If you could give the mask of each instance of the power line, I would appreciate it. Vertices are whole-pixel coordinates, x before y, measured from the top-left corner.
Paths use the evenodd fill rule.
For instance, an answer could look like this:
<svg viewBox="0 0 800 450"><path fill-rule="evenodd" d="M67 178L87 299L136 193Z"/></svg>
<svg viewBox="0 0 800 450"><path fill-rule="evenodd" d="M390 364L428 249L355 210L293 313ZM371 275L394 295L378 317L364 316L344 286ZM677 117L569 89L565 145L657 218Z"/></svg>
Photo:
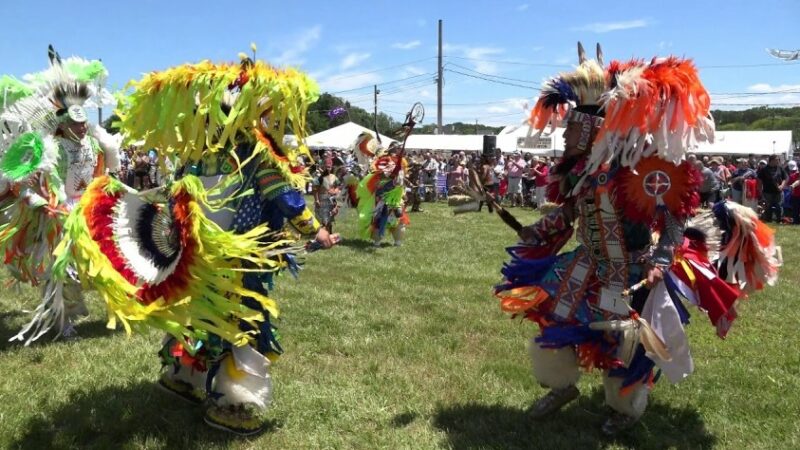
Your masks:
<svg viewBox="0 0 800 450"><path fill-rule="evenodd" d="M497 78L510 81L515 81L525 83L537 84L539 83L529 80L519 79L484 73L464 66L453 63L447 63L456 67L469 71L473 73L488 77Z"/></svg>
<svg viewBox="0 0 800 450"><path fill-rule="evenodd" d="M400 64L376 69L370 71L354 74L344 74L325 79L328 81L343 78L355 77L370 74L388 70L396 68L402 67L436 58L437 57L432 56L430 57L424 58Z"/></svg>
<svg viewBox="0 0 800 450"><path fill-rule="evenodd" d="M413 79L425 76L430 76L434 73L424 73L422 74L414 75L409 77L387 81L378 83L379 86L384 86L384 85L396 83ZM330 92L330 94L337 94L357 91L373 87L375 83L372 84L355 88L340 91Z"/></svg>
<svg viewBox="0 0 800 450"><path fill-rule="evenodd" d="M711 105L714 106L764 106L768 107L775 106L800 106L800 102L775 103L716 103L712 101Z"/></svg>
<svg viewBox="0 0 800 450"><path fill-rule="evenodd" d="M391 90L380 93L385 96L392 95L398 93L420 88L432 84L436 80L425 80L425 81L417 83L413 85L409 85Z"/></svg>
<svg viewBox="0 0 800 450"><path fill-rule="evenodd" d="M524 66L541 67L574 68L574 65L562 64L532 63L526 63L518 61L498 60L454 56L448 55L446 58L483 62L518 65ZM774 63L739 64L721 65L716 65L698 66L699 69L719 69L738 68L761 67L790 66L800 64L800 62L778 62Z"/></svg>
<svg viewBox="0 0 800 450"><path fill-rule="evenodd" d="M522 85L514 83L489 78L482 76L467 73L451 69L445 69L447 71L470 77L487 81L499 84L507 85L526 89L535 90L537 91L541 89L535 87Z"/></svg>
<svg viewBox="0 0 800 450"><path fill-rule="evenodd" d="M563 64L558 64L536 63L527 63L516 61L491 60L485 59L474 58L454 56L447 55L446 58L452 58L456 59L473 61L482 62L487 62L503 64L520 65L524 66L541 67L571 68L574 66Z"/></svg>
<svg viewBox="0 0 800 450"><path fill-rule="evenodd" d="M504 99L502 100L489 101L479 102L457 103L444 103L443 106L477 106L486 105L507 104L511 104L518 99ZM395 100L390 99L386 99L382 102L395 103L406 103L405 101Z"/></svg>
<svg viewBox="0 0 800 450"><path fill-rule="evenodd" d="M709 69L732 68L740 68L759 67L782 66L787 66L796 65L799 63L787 62L782 63L771 63L749 64L727 65L716 65L702 66L698 66L699 69Z"/></svg>
<svg viewBox="0 0 800 450"><path fill-rule="evenodd" d="M381 95L389 95L400 92L425 86L433 82L433 79L426 79L422 80L417 80L413 82L398 86L394 86L381 92ZM372 92L368 93L360 94L345 99L348 101L355 102L366 100L372 100L373 94ZM378 87L383 86L379 84Z"/></svg>
<svg viewBox="0 0 800 450"><path fill-rule="evenodd" d="M724 96L720 98L718 97L717 100L725 100L745 98L752 97L757 97L765 95L788 94L800 94L800 90L786 90L784 91L778 91L763 93L736 93L726 94L722 93L716 94L710 94L715 96Z"/></svg>

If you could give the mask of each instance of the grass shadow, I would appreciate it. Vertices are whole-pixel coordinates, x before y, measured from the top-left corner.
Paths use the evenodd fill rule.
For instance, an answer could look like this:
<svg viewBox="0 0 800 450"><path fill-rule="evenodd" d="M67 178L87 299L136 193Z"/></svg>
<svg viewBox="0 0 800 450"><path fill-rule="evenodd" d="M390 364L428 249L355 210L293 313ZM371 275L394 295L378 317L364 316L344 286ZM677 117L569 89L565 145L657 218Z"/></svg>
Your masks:
<svg viewBox="0 0 800 450"><path fill-rule="evenodd" d="M718 439L708 432L698 412L692 408L677 408L656 402L651 404L640 422L633 428L615 437L607 437L599 430L606 417L602 389L595 389L590 397L582 397L548 419L539 421L531 420L527 411L502 405L464 404L439 408L434 415L433 425L446 433L450 446L455 449L507 449L560 448L602 449L612 446L642 449L659 449L666 448L687 449L712 448Z"/></svg>
<svg viewBox="0 0 800 450"><path fill-rule="evenodd" d="M52 329L31 344L32 346L41 345L46 345L57 342L73 339L90 339L100 337L105 337L115 333L115 330L109 330L106 326L106 321L102 320L94 320L88 319L75 325L75 329L77 333L76 337L66 338L61 336L54 340L57 332ZM16 341L12 342L8 340L17 335L22 328L27 322L17 320L21 316L30 317L30 314L18 311L0 312L0 351L15 346L24 345L24 342ZM11 318L8 322L5 318Z"/></svg>
<svg viewBox="0 0 800 450"><path fill-rule="evenodd" d="M247 440L231 434L211 428L203 424L203 407L179 401L157 389L155 383L140 382L125 386L111 386L97 390L72 392L67 401L52 411L42 411L21 427L25 434L12 443L11 448L28 448L47 449L66 448L99 449L153 446L172 449L197 448L208 443L217 443L223 446L229 442ZM279 427L278 422L270 422L265 432Z"/></svg>
<svg viewBox="0 0 800 450"><path fill-rule="evenodd" d="M344 238L336 245L343 247L351 248L355 250L367 252L374 252L375 248L372 242L361 239L352 239Z"/></svg>

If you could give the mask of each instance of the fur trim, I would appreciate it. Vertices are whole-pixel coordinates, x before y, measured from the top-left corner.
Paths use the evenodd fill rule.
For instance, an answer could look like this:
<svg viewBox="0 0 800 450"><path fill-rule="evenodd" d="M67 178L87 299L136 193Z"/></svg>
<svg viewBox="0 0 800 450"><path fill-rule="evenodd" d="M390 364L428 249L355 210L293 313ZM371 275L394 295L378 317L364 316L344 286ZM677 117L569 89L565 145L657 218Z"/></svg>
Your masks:
<svg viewBox="0 0 800 450"><path fill-rule="evenodd" d="M240 366L241 361L234 355L227 356L222 360L220 370L214 379L214 391L222 396L215 401L218 406L248 404L252 404L263 410L270 406L272 395L272 384L269 369L270 361L250 347L235 347L234 352L240 355L252 352L256 353L263 363L259 374L250 367Z"/></svg>
<svg viewBox="0 0 800 450"><path fill-rule="evenodd" d="M623 378L615 377L604 375L603 380L605 391L605 402L609 407L618 412L638 419L643 415L648 403L649 387L647 384L639 383L630 391L626 390L624 396L621 390L622 388Z"/></svg>
<svg viewBox="0 0 800 450"><path fill-rule="evenodd" d="M542 348L536 343L534 337L529 344L529 352L532 363L532 368L534 376L539 383L544 386L551 389L561 389L576 384L580 376L580 372L575 351L569 347L558 349L546 349Z"/></svg>

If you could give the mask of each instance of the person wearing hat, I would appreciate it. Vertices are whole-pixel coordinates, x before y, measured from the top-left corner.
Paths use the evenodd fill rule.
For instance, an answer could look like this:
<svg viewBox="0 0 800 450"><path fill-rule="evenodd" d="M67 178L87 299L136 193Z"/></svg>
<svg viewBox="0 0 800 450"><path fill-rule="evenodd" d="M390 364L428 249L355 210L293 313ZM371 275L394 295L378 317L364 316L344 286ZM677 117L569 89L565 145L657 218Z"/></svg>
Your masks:
<svg viewBox="0 0 800 450"><path fill-rule="evenodd" d="M762 197L765 202L765 208L761 219L765 222L775 221L779 224L782 220L783 215L782 200L782 193L789 175L780 165L780 160L778 155L770 155L767 164L758 170L757 176L762 186Z"/></svg>
<svg viewBox="0 0 800 450"><path fill-rule="evenodd" d="M800 225L800 170L798 170L798 165L796 161L792 160L787 164L788 176L787 184L791 190L790 197L790 206L792 210L792 223L795 225Z"/></svg>

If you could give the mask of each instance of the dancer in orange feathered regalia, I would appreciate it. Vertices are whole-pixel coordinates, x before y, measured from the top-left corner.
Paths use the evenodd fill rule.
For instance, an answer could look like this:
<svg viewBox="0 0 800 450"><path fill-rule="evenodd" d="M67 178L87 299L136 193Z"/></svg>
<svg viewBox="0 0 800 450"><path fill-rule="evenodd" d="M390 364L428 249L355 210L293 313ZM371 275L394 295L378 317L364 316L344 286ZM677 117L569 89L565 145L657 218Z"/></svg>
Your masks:
<svg viewBox="0 0 800 450"><path fill-rule="evenodd" d="M776 281L780 257L771 232L749 209L728 201L716 204L712 211L697 215L699 178L693 167L682 158L700 142L713 141L714 125L709 113L710 99L691 61L674 57L612 62L604 69L599 46L597 60L587 59L579 43L580 64L574 72L563 73L545 82L529 122L540 131L566 121L564 158L551 174L550 199L560 206L537 222L518 231L522 242L508 249L512 259L503 268L504 282L495 288L503 310L537 323L540 331L530 344L534 377L551 391L532 406L531 415L537 419L549 416L580 395L576 386L581 370L599 369L603 372L605 399L613 412L601 429L610 435L634 425L644 413L656 369L675 384L694 371L684 327L689 317L686 302L706 311L719 336L724 337L736 316L735 303L748 294ZM573 251L558 253L574 234L580 245Z"/></svg>

